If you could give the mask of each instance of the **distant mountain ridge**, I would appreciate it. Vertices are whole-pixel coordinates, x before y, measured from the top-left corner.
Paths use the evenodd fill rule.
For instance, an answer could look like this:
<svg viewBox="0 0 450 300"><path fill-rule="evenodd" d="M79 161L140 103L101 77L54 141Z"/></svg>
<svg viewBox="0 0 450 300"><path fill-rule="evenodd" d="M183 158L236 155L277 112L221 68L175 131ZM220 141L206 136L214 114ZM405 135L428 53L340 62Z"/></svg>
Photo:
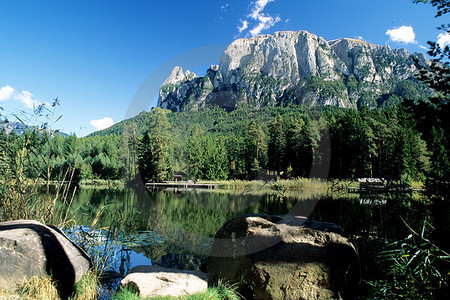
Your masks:
<svg viewBox="0 0 450 300"><path fill-rule="evenodd" d="M13 132L18 135L22 135L26 132L30 130L34 130L38 128L36 126L32 126L26 125L20 122L0 122L0 130L2 130L8 134L12 132ZM53 136L54 135L58 134L63 137L65 137L69 136L69 134L62 132L58 130L50 130Z"/></svg>
<svg viewBox="0 0 450 300"><path fill-rule="evenodd" d="M180 67L175 67L160 89L157 106L174 111L197 110L204 107L221 107L231 110L246 106L260 108L266 106L313 105L330 105L340 107L381 106L397 101L404 96L420 98L431 93L426 87L413 78L413 74L417 69L417 64L426 65L430 63L423 54L416 53L411 54L404 49L392 49L388 46L374 45L360 40L345 38L329 41L305 31L285 31L253 37L249 39L239 39L230 44L221 57L219 65L212 65L202 78L189 71L184 72Z"/></svg>

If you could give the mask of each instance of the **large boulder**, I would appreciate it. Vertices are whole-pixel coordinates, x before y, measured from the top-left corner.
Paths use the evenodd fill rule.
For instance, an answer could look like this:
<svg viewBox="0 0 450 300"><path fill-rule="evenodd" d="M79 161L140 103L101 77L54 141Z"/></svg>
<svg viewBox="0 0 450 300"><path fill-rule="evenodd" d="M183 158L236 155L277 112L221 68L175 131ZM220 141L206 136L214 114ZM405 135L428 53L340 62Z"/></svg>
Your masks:
<svg viewBox="0 0 450 300"><path fill-rule="evenodd" d="M73 292L73 287L82 277L91 266L91 261L88 255L80 248L76 245L59 229L55 227L45 225L36 221L24 220L0 222L0 289L7 290L14 290L20 287L28 281L32 276L52 276L62 299L66 298Z"/></svg>
<svg viewBox="0 0 450 300"><path fill-rule="evenodd" d="M158 266L138 266L131 269L125 278L121 282L121 287L126 287L139 293L139 297L160 296L171 296L175 297L189 295L206 290L208 286L207 279L207 274L199 271L188 271L166 268Z"/></svg>
<svg viewBox="0 0 450 300"><path fill-rule="evenodd" d="M240 285L242 295L250 297L252 293L259 299L312 299L351 298L359 283L359 270L358 255L356 249L344 235L343 230L335 224L314 221L303 217L287 215L283 216L267 216L250 214L237 217L229 221L217 232L207 267L207 271L213 281L219 280Z"/></svg>

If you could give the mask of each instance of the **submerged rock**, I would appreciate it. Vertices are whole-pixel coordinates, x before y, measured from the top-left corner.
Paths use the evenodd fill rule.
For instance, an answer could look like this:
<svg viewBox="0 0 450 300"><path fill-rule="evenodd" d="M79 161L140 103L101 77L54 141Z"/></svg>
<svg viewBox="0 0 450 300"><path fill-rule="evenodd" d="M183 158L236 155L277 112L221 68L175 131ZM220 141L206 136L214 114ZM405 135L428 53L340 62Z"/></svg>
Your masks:
<svg viewBox="0 0 450 300"><path fill-rule="evenodd" d="M205 291L208 287L206 274L199 271L186 271L167 268L156 266L136 266L130 270L126 277L121 282L121 286L126 287L139 293L139 297L158 296L171 296L175 297L187 295Z"/></svg>
<svg viewBox="0 0 450 300"><path fill-rule="evenodd" d="M345 297L349 298L359 284L359 270L358 255L355 248L345 236L341 228L335 224L314 221L304 217L294 216L279 216L245 215L228 221L216 234L212 251L207 267L207 271L212 280L221 280L232 283L236 283L242 286L241 292L247 296L253 294L259 299L325 299Z"/></svg>
<svg viewBox="0 0 450 300"><path fill-rule="evenodd" d="M62 231L57 228L52 226L48 226L36 221L24 220L0 222L0 289L7 290L14 290L26 283L32 276L51 276L55 282L60 294L63 299L68 297L73 292L73 287L82 277L91 266L91 260L85 252L71 241Z"/></svg>

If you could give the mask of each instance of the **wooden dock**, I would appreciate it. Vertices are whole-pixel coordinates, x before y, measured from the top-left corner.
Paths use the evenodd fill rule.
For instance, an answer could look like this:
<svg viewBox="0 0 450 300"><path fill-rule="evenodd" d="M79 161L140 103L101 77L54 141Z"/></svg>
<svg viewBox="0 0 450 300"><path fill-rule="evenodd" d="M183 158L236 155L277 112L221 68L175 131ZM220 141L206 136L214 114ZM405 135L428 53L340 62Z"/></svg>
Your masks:
<svg viewBox="0 0 450 300"><path fill-rule="evenodd" d="M219 185L218 183L196 183L187 181L179 182L171 182L167 181L169 182L155 183L147 183L144 185L148 188L155 189L218 189Z"/></svg>

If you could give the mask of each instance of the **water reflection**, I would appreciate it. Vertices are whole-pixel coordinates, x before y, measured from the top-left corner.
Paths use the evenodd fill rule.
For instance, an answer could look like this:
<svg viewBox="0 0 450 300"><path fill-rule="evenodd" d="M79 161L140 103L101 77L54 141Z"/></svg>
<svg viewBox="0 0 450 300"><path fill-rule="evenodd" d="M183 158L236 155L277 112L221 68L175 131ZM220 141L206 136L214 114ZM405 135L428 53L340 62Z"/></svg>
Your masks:
<svg viewBox="0 0 450 300"><path fill-rule="evenodd" d="M123 274L131 267L138 264L156 264L177 269L200 269L203 260L208 254L211 248L214 234L228 220L238 215L249 213L276 214L292 214L306 216L317 220L336 223L353 236L392 238L403 237L409 233L404 222L409 222L412 227L421 225L419 221L430 216L429 212L424 204L407 196L360 196L356 194L326 194L318 195L296 192L279 193L266 191L148 191L144 189L113 189L83 188L76 194L71 207L71 216L78 226L89 226L109 238L113 237L117 244L113 247L117 252L116 263L110 265Z"/></svg>

